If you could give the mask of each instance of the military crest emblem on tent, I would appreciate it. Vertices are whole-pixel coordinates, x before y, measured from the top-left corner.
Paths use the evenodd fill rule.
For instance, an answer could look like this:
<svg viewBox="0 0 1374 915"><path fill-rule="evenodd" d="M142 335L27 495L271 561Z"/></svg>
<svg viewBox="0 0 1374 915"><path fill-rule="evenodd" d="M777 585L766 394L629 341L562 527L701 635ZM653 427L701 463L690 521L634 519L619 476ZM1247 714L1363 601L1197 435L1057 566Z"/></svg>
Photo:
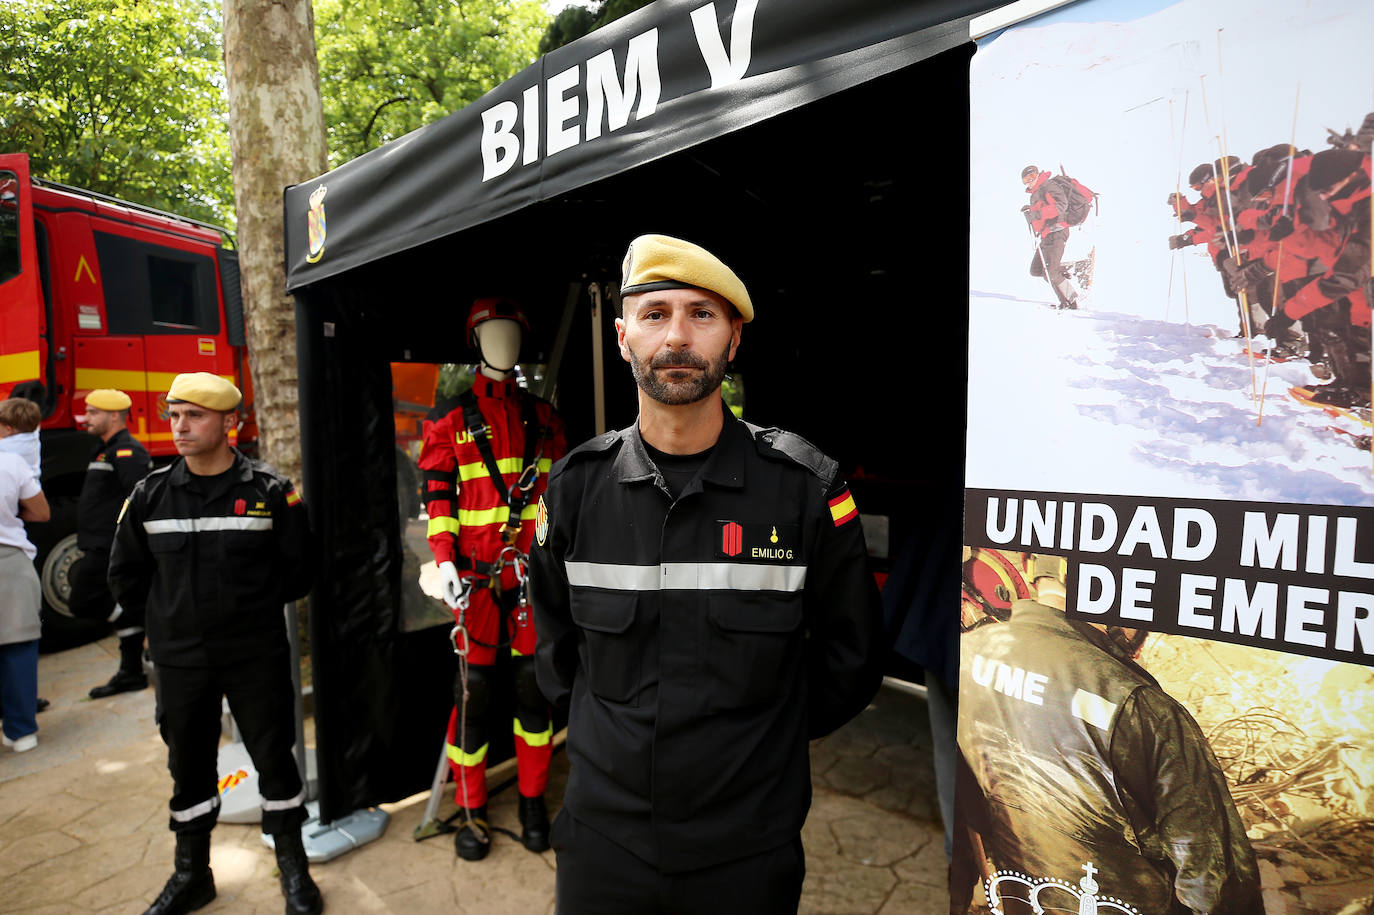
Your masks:
<svg viewBox="0 0 1374 915"><path fill-rule="evenodd" d="M320 185L309 195L309 210L307 215L308 235L308 248L307 263L317 263L323 255L326 237L326 216L324 206L324 201L328 188L324 185Z"/></svg>

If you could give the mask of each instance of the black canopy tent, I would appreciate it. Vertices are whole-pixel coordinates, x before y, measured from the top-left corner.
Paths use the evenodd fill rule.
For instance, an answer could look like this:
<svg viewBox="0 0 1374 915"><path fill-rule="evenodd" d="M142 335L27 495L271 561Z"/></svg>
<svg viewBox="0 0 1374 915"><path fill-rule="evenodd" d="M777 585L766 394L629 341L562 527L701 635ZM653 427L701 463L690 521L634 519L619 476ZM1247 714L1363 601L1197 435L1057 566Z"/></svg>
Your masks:
<svg viewBox="0 0 1374 915"><path fill-rule="evenodd" d="M818 0L662 0L545 57L467 108L286 192L288 289L296 295L305 493L323 541L321 579L312 597L311 629L322 818L412 794L429 784L449 707L454 661L445 626L404 634L399 625L401 566L390 362L470 360L462 338L467 306L477 295L512 295L526 306L536 327L523 359L540 362L569 302L580 313L558 377L558 403L574 442L594 434L591 357L585 350L589 287L614 284L628 239L642 232L663 232L702 242L736 268L750 288L760 316L747 328L736 368L744 378L746 419L795 429L841 460L864 511L889 517L894 556L905 528L937 499L957 525L962 468L968 199L968 17L999 4L966 0L865 0L841 5ZM611 427L634 421L634 391L612 364L607 413ZM617 363L609 320L595 330Z"/></svg>

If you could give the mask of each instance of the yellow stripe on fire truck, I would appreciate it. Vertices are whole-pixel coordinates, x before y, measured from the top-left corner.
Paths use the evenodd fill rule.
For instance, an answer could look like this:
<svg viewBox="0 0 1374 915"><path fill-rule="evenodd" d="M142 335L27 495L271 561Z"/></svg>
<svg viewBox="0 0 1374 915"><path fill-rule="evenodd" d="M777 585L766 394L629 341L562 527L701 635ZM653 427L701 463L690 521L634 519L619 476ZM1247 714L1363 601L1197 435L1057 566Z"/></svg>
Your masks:
<svg viewBox="0 0 1374 915"><path fill-rule="evenodd" d="M74 384L79 391L103 388L112 388L126 391L155 392L163 392L169 389L178 372L147 372L135 370L77 367L74 374ZM219 376L232 383L238 383L232 375L223 374Z"/></svg>
<svg viewBox="0 0 1374 915"><path fill-rule="evenodd" d="M0 355L0 383L8 383L35 379L39 377L40 367L39 352L35 350Z"/></svg>

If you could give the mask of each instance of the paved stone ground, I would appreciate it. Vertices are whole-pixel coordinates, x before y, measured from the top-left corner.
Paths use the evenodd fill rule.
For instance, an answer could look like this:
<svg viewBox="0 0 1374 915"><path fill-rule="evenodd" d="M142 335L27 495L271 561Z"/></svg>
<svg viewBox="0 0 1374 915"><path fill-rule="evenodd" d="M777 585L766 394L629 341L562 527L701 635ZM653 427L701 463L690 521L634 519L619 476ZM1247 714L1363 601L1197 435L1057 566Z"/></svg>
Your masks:
<svg viewBox="0 0 1374 915"><path fill-rule="evenodd" d="M154 727L152 689L92 702L85 691L114 673L118 644L111 639L40 659L40 693L53 703L39 718L39 747L25 755L0 750L0 913L141 913L170 873L173 841L166 827L169 786L164 747ZM938 823L924 704L912 696L884 688L870 709L840 732L812 746L816 797L803 834L808 868L800 912L845 915L942 915L948 910L942 837ZM514 840L497 833L489 859L475 866L457 861L447 835L416 844L410 836L424 814L425 794L385 806L392 818L384 837L333 861L312 867L330 912L486 915L543 915L553 908L554 855L531 855ZM258 827L221 823L214 833L212 860L219 896L206 913L279 913L282 909L271 852L260 844ZM492 823L519 832L513 790L492 798ZM567 757L555 756L549 798L562 797ZM439 815L454 811L448 799Z"/></svg>

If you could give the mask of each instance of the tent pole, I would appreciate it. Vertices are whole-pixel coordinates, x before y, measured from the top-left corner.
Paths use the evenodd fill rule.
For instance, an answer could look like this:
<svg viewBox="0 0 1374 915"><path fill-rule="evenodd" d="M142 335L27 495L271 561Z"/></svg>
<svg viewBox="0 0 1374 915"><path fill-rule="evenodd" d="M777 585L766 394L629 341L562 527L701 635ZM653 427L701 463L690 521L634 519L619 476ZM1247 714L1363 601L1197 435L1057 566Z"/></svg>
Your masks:
<svg viewBox="0 0 1374 915"><path fill-rule="evenodd" d="M569 283L564 306L560 319L559 327L549 359L541 390L535 393L557 407L557 396L558 378L561 367L561 363L571 331L576 305L582 293L582 284L578 282Z"/></svg>
<svg viewBox="0 0 1374 915"><path fill-rule="evenodd" d="M604 378L604 358L602 334L602 290L600 284L592 282L589 286L592 304L591 319L593 372L595 424L595 434L602 434L606 429Z"/></svg>

